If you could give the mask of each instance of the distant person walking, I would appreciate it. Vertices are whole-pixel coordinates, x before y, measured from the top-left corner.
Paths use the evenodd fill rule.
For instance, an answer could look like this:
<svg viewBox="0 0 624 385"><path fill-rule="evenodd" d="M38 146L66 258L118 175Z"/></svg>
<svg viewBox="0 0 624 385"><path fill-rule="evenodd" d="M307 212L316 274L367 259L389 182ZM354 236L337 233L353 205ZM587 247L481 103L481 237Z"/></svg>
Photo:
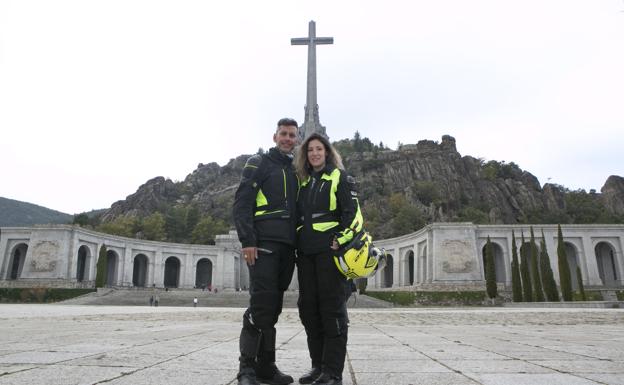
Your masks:
<svg viewBox="0 0 624 385"><path fill-rule="evenodd" d="M157 294L154 300L154 306L157 307L159 306L159 297Z"/></svg>
<svg viewBox="0 0 624 385"><path fill-rule="evenodd" d="M149 302L150 306L153 306L154 302L154 296L152 296L154 295L150 296Z"/></svg>
<svg viewBox="0 0 624 385"><path fill-rule="evenodd" d="M196 307L197 307L198 302L198 298L196 297L194 297L193 300L193 306Z"/></svg>

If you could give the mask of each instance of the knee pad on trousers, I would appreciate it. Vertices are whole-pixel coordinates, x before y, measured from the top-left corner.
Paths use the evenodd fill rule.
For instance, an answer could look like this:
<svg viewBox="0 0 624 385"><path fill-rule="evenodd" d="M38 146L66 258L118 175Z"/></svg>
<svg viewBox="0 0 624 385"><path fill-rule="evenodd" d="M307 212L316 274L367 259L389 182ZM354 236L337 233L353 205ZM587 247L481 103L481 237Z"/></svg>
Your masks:
<svg viewBox="0 0 624 385"><path fill-rule="evenodd" d="M333 317L322 317L323 331L326 337L334 337L342 335L347 333L348 328L348 323L346 318L340 317L339 318Z"/></svg>
<svg viewBox="0 0 624 385"><path fill-rule="evenodd" d="M263 330L272 328L277 321L277 317L280 303L279 298L279 292L275 291L261 291L252 293L250 297L250 303L249 310L251 315L250 317L254 325L259 329Z"/></svg>

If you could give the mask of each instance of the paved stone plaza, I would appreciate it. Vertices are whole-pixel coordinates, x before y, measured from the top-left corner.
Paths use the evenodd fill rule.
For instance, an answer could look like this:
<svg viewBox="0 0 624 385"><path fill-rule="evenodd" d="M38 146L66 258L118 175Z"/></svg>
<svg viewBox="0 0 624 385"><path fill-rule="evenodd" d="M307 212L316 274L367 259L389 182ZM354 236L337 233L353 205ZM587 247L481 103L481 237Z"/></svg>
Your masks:
<svg viewBox="0 0 624 385"><path fill-rule="evenodd" d="M388 309L352 309L347 362L344 374L345 384L427 384L486 384L490 385L535 384L624 384L624 311L617 309L597 309L417 308L392 308ZM237 367L239 323L243 310L235 308L128 307L49 305L6 305L0 305L0 384L104 384L234 384ZM295 309L286 309L278 325L278 364L286 372L298 377L309 367L304 334Z"/></svg>

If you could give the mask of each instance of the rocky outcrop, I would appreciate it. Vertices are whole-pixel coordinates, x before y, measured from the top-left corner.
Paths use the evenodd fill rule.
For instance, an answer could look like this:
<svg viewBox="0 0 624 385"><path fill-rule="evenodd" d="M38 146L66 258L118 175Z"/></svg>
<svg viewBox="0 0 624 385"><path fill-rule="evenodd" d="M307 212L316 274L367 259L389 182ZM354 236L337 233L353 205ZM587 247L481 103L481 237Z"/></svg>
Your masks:
<svg viewBox="0 0 624 385"><path fill-rule="evenodd" d="M487 162L470 156L462 156L457 152L455 138L445 135L440 142L422 140L416 144L402 145L399 150L384 149L368 152L355 152L343 159L349 172L357 177L362 202L368 206L377 205L380 212L387 210L387 198L395 193L403 194L409 202L419 208L428 221L462 220L461 212L469 208L483 214L489 223L514 223L530 221L533 215L547 213L554 219L566 211L566 190L562 186L546 184L542 187L535 176L514 164L494 161ZM143 185L125 200L117 202L103 215L103 221L108 221L122 215L144 216L177 204L195 206L202 212L231 223L231 210L234 194L239 182L243 166L250 155L241 155L222 167L215 163L201 164L181 182L176 183L162 177L154 178ZM615 214L624 214L624 177L610 176L602 190L602 200L608 211Z"/></svg>
<svg viewBox="0 0 624 385"><path fill-rule="evenodd" d="M124 200L116 201L102 216L101 220L104 222L110 221L120 216L145 216L157 211L161 210L174 202L178 196L176 184L169 179L160 176L149 180L138 188L137 192L129 196Z"/></svg>
<svg viewBox="0 0 624 385"><path fill-rule="evenodd" d="M624 178L620 176L610 175L601 190L602 194L602 201L609 212L618 215L624 215Z"/></svg>

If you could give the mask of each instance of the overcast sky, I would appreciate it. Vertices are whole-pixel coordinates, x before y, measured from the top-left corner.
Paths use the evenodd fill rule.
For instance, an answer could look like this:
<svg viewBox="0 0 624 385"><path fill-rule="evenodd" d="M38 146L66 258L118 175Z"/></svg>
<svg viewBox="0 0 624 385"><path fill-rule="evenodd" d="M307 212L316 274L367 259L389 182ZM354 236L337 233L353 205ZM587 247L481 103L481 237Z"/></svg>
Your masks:
<svg viewBox="0 0 624 385"><path fill-rule="evenodd" d="M317 21L317 36L334 36L334 44L317 47L319 118L333 141L353 136L354 131L392 148L424 139L439 140L443 134L455 136L459 153L491 160L514 162L537 177L541 183L558 183L572 189L600 189L610 174L624 175L624 4L623 0L423 1L219 1L20 1L0 0L0 196L30 202L71 214L106 207L132 193L147 180L160 175L181 181L201 163L226 164L230 158L272 147L271 133L279 117L290 116L302 122L305 102L307 49L303 46L290 46L290 38L307 36L309 20Z"/></svg>

